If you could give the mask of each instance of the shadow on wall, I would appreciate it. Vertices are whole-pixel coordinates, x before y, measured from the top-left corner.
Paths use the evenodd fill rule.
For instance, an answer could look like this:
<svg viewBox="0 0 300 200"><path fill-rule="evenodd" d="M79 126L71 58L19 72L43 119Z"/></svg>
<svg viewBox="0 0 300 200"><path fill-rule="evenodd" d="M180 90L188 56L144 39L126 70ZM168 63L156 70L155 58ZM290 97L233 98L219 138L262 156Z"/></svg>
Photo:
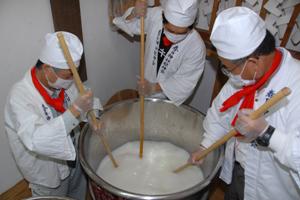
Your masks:
<svg viewBox="0 0 300 200"><path fill-rule="evenodd" d="M218 70L219 62L216 58L211 57L207 57L206 60L204 71L194 90L192 94L184 103L193 107L201 112L205 114L210 106L214 88L215 84L216 76Z"/></svg>

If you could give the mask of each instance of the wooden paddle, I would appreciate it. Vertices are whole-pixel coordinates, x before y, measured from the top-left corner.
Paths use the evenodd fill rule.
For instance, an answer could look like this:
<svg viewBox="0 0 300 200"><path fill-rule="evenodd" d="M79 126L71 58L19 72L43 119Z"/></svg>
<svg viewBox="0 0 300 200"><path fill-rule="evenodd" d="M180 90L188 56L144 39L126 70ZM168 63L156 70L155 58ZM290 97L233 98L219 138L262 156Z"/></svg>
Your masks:
<svg viewBox="0 0 300 200"><path fill-rule="evenodd" d="M140 80L143 84L144 80L144 53L145 43L144 24L144 17L141 17L141 21L140 24L141 28L140 43L141 41L140 50ZM140 148L139 157L142 158L143 158L143 153L144 135L144 96L142 95L140 95Z"/></svg>
<svg viewBox="0 0 300 200"><path fill-rule="evenodd" d="M73 75L74 80L78 89L80 94L83 95L85 92L85 90L77 70L70 53L68 47L66 43L63 35L62 32L58 32L57 35L58 40L63 51L64 55L71 70ZM118 166L117 162L114 159L109 146L103 134L98 134L100 137L101 141L113 164L116 169ZM88 112L89 115L92 120L92 123L95 124L97 123L97 120L95 115L94 112Z"/></svg>
<svg viewBox="0 0 300 200"><path fill-rule="evenodd" d="M262 105L256 110L252 113L251 112L250 118L252 119L256 119L263 115L268 109L277 103L283 98L291 93L290 89L286 87L285 87L282 89L271 98ZM208 148L201 152L201 153L196 159L196 161L198 161L202 159L208 154L222 145L231 138L235 136L237 133L238 132L234 129L232 129L229 133L220 139L218 140ZM194 164L188 162L184 165L180 167L179 167L172 172L177 173Z"/></svg>

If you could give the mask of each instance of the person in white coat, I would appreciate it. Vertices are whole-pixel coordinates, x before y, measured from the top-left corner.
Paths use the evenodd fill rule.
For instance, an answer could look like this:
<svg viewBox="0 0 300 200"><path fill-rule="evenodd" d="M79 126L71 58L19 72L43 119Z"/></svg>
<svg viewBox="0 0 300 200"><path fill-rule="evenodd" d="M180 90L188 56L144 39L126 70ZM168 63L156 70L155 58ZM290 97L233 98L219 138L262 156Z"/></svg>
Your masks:
<svg viewBox="0 0 300 200"><path fill-rule="evenodd" d="M39 59L36 65L27 72L22 80L16 83L12 88L8 96L5 108L5 128L13 156L20 171L24 177L29 183L33 196L68 196L75 199L85 199L86 191L86 179L81 168L77 153L77 142L80 131L78 124L84 117L86 112L92 109L94 104L96 109L101 107L98 99L93 100L93 95L91 91L88 91L82 95L79 95L75 86L71 70L69 68L59 44L56 33L50 33L45 36L45 44L42 49ZM83 47L81 42L76 35L66 32L62 32L74 61L78 68L83 51Z"/></svg>
<svg viewBox="0 0 300 200"><path fill-rule="evenodd" d="M163 6L147 8L147 1L137 0L135 6L128 9L122 17L116 17L113 21L114 24L131 36L140 35L140 17L145 15L145 33L147 36L145 47L145 82L138 81L138 87L139 93L148 96L163 98L167 98L172 101L175 105L180 105L191 95L202 73L204 68L206 52L204 43L199 34L193 27L196 17L198 9L198 5L197 0L168 0L164 2Z"/></svg>
<svg viewBox="0 0 300 200"><path fill-rule="evenodd" d="M223 71L229 79L213 102L208 112L203 124L205 131L199 150L192 153L190 159L193 163L200 164L203 160L197 163L195 159L200 153L226 134L234 127L240 135L229 140L226 144L225 157L220 176L229 185L225 193L225 200L268 200L272 199L285 200L291 200L300 199L300 92L300 61L295 59L285 48L276 48L274 36L266 28L265 22L253 11L245 7L234 7L223 11L217 16L210 38L217 51L219 57L224 66ZM291 94L271 109L261 117L255 120L250 119L249 115L256 109L284 87L291 88Z"/></svg>

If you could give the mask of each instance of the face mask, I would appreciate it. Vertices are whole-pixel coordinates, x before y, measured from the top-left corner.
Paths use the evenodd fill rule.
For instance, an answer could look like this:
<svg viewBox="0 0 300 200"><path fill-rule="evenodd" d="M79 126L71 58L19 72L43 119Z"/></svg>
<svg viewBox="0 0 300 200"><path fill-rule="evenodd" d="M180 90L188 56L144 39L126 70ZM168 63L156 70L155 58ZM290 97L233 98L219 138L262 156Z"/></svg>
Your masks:
<svg viewBox="0 0 300 200"><path fill-rule="evenodd" d="M176 34L172 33L165 29L164 28L164 33L169 40L173 43L177 43L183 40L187 37L188 33L184 34Z"/></svg>
<svg viewBox="0 0 300 200"><path fill-rule="evenodd" d="M53 72L56 76L57 79L56 80L54 83L50 82L47 76L45 76L50 87L51 86L53 88L57 89L59 90L63 88L63 89L67 89L70 88L71 84L72 86L73 80L74 79L63 79L57 76L54 70L51 68Z"/></svg>
<svg viewBox="0 0 300 200"><path fill-rule="evenodd" d="M247 63L247 61L244 65L242 70L240 74L239 75L235 75L231 73L229 73L229 80L231 84L237 87L238 87L248 86L253 84L257 81L255 79L256 77L256 71L252 80L248 80L242 79L242 77L241 76L244 70Z"/></svg>

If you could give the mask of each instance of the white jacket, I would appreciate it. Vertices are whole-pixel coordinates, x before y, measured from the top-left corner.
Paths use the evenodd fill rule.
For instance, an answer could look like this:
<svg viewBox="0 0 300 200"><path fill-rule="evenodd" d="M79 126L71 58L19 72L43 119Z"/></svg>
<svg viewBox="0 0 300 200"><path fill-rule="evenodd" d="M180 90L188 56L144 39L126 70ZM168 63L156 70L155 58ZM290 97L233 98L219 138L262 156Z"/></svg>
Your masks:
<svg viewBox="0 0 300 200"><path fill-rule="evenodd" d="M147 16L145 19L145 31L147 35L147 38L145 46L145 78L151 82L159 83L164 94L176 105L182 104L192 93L203 71L205 62L206 50L204 43L197 31L193 29L184 40L172 46L165 57L157 75L157 61L160 37L163 30L162 15L162 7L147 8ZM140 20L134 19L129 21L125 19L131 12L133 8L129 8L124 15L125 16L115 18L113 21L114 24L131 36L140 34Z"/></svg>
<svg viewBox="0 0 300 200"><path fill-rule="evenodd" d="M253 142L243 146L245 154L245 185L244 200L293 200L300 199L300 104L300 62L292 57L288 51L282 48L278 48L283 54L282 62L279 69L273 76L266 86L256 94L254 109L256 109L274 94L284 87L289 87L292 92L288 97L269 110L265 117L269 124L276 128L274 133L271 138L269 148L256 146ZM219 112L223 102L237 90L228 81L219 94L213 102L212 107L210 108L204 121L205 134L201 144L206 147L210 146L213 142L225 135L231 128L230 124L238 109L240 104L223 113ZM233 138L226 143L225 159L220 176L228 184L231 182L234 159L234 150L237 139Z"/></svg>
<svg viewBox="0 0 300 200"><path fill-rule="evenodd" d="M54 117L49 107L37 90L33 84L30 71L25 74L23 79L14 85L8 96L5 108L5 127L9 141L12 153L19 168L26 180L32 183L54 188L60 185L61 180L65 179L70 173L69 168L66 163L66 160L75 160L76 156L76 151L72 139L69 134L73 129L77 138L79 134L78 126L79 122L68 110L59 116ZM65 100L68 106L77 97L78 93L74 83L70 89L66 90L65 96ZM100 108L100 101L96 107Z"/></svg>

